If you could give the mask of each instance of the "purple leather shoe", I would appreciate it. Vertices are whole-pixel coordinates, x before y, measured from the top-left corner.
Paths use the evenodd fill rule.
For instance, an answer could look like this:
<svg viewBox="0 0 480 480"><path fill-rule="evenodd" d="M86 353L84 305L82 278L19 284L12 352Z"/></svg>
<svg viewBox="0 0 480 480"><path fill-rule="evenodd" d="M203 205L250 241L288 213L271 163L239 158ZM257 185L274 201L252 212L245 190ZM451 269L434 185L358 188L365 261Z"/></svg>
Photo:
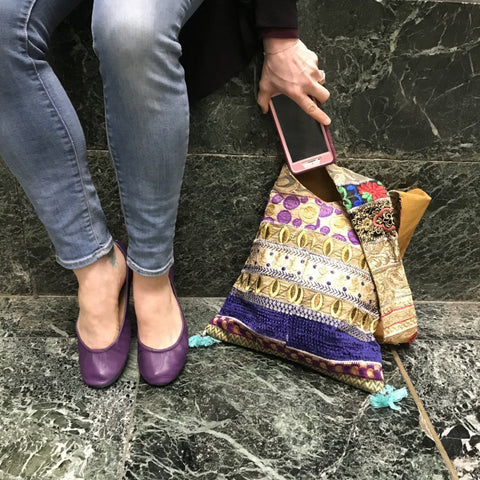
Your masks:
<svg viewBox="0 0 480 480"><path fill-rule="evenodd" d="M173 381L179 375L183 368L186 360L188 349L188 330L183 311L179 303L182 319L182 329L178 339L173 345L164 349L154 349L144 345L138 337L138 362L139 370L143 378L151 385L165 385ZM178 298L173 280L173 269L170 269L169 274L170 281L175 297L178 303Z"/></svg>
<svg viewBox="0 0 480 480"><path fill-rule="evenodd" d="M127 265L126 279L124 286L125 303L122 324L118 335L114 342L108 347L101 349L92 349L85 344L80 337L78 330L78 323L76 326L80 370L84 381L87 385L99 388L109 386L119 377L125 366L129 352L131 336L131 324L128 315L128 307L132 273ZM115 243L125 257L127 248L124 243L116 241Z"/></svg>

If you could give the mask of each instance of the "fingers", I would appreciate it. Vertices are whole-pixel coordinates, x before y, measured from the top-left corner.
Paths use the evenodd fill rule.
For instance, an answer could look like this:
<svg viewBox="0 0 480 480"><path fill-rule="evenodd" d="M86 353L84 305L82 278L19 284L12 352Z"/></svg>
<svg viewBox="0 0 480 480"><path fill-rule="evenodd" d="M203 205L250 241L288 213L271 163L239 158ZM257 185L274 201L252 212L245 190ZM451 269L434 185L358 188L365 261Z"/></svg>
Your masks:
<svg viewBox="0 0 480 480"><path fill-rule="evenodd" d="M271 96L266 90L260 87L259 93L257 97L257 102L260 107L262 111L262 113L266 114L268 112L269 108L269 103Z"/></svg>
<svg viewBox="0 0 480 480"><path fill-rule="evenodd" d="M285 94L296 102L305 112L324 125L328 125L332 122L312 98L322 103L328 100L330 94L324 86L325 80L325 72L318 69L318 56L307 48L302 42L298 41L295 48L284 49L274 54L265 56L257 101L263 113L267 113L269 109L269 102L272 96L280 94Z"/></svg>
<svg viewBox="0 0 480 480"><path fill-rule="evenodd" d="M292 96L292 98L306 113L315 119L315 120L324 125L328 125L331 123L331 119L329 117L324 111L320 109L316 102L306 95L301 96L296 98Z"/></svg>
<svg viewBox="0 0 480 480"><path fill-rule="evenodd" d="M316 67L318 68L319 58L318 60L318 55L315 53L311 51L310 51L312 59Z"/></svg>
<svg viewBox="0 0 480 480"><path fill-rule="evenodd" d="M319 107L318 103L323 104L329 99L330 93L326 88L315 81L311 81L309 85L291 92L287 92L287 95L291 98L308 114L323 125L329 125L332 121L325 112Z"/></svg>
<svg viewBox="0 0 480 480"><path fill-rule="evenodd" d="M328 116L318 105L316 101L312 100L312 97L322 104L327 101L330 96L330 92L324 87L317 82L311 82L308 88L298 88L283 92L284 93L295 101L305 112L324 125L328 125L332 122ZM277 92L267 87L261 82L259 92L257 99L257 102L264 114L269 111L269 102L272 96L282 92Z"/></svg>
<svg viewBox="0 0 480 480"><path fill-rule="evenodd" d="M313 82L308 89L305 90L306 93L312 97L316 98L320 103L324 103L328 100L330 96L330 92L323 86L318 83L319 82Z"/></svg>

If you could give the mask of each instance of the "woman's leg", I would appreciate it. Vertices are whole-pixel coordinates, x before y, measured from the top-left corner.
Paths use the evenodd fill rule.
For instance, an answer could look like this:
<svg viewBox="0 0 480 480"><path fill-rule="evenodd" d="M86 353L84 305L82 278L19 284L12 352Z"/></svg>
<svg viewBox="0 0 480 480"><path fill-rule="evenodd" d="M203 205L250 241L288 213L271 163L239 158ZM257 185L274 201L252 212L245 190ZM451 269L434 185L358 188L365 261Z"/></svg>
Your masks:
<svg viewBox="0 0 480 480"><path fill-rule="evenodd" d="M85 341L94 348L99 348L110 342L118 324L118 293L125 274L125 265L117 265L123 257L119 254L116 268L112 263L115 255L103 212L87 167L85 138L76 114L63 88L45 58L51 33L67 14L78 4L80 0L1 0L0 8L0 154L21 184L46 228L55 247L58 262L66 268L74 269L79 281L79 295L80 305L79 328Z"/></svg>
<svg viewBox="0 0 480 480"><path fill-rule="evenodd" d="M45 59L50 36L54 29L79 1L61 0L1 0L0 5L0 114L0 154L21 184L46 228L55 247L59 263L69 269L84 267L108 252L113 245L98 198L87 168L85 139L75 111L58 79Z"/></svg>
<svg viewBox="0 0 480 480"><path fill-rule="evenodd" d="M181 327L180 314L166 274L173 263L173 242L179 197L188 144L189 108L183 69L179 61L181 50L178 38L181 27L200 4L202 0L135 0L95 0L93 20L94 47L100 60L101 73L103 78L109 146L116 167L121 197L129 238L128 263L134 271L133 289L140 339L150 347L159 348L172 344L178 336Z"/></svg>

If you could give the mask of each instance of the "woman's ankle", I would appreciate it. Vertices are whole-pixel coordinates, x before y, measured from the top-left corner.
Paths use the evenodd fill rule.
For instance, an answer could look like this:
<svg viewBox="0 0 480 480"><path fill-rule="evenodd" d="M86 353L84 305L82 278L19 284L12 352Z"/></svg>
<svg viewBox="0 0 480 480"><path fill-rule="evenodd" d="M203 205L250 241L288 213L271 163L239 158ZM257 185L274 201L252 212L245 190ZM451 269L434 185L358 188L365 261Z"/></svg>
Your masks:
<svg viewBox="0 0 480 480"><path fill-rule="evenodd" d="M126 274L126 264L123 256L116 245L107 254L88 266L73 271L77 279L79 288L87 288L91 286L95 286L109 280L117 278L118 279L124 279Z"/></svg>
<svg viewBox="0 0 480 480"><path fill-rule="evenodd" d="M182 325L182 316L180 307L173 291L168 272L161 276L147 277L134 272L133 283L133 293L138 330L139 337L142 343L149 347L158 349L167 347L175 343L181 331Z"/></svg>
<svg viewBox="0 0 480 480"><path fill-rule="evenodd" d="M124 257L116 245L108 254L89 266L74 271L79 284L78 293L79 313L77 326L83 341L92 348L104 348L113 340L118 332L123 314L124 297L121 293L125 281L127 269Z"/></svg>

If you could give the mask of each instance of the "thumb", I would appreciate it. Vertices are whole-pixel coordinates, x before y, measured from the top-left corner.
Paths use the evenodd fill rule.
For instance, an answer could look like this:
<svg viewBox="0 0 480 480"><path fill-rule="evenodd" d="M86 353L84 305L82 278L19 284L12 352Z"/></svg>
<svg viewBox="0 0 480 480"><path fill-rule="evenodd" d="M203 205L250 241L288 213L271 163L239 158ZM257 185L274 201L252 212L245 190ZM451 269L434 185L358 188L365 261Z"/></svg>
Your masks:
<svg viewBox="0 0 480 480"><path fill-rule="evenodd" d="M257 102L260 107L261 107L262 113L266 114L269 110L269 101L271 97L272 96L263 90L260 90L260 91L257 98Z"/></svg>

